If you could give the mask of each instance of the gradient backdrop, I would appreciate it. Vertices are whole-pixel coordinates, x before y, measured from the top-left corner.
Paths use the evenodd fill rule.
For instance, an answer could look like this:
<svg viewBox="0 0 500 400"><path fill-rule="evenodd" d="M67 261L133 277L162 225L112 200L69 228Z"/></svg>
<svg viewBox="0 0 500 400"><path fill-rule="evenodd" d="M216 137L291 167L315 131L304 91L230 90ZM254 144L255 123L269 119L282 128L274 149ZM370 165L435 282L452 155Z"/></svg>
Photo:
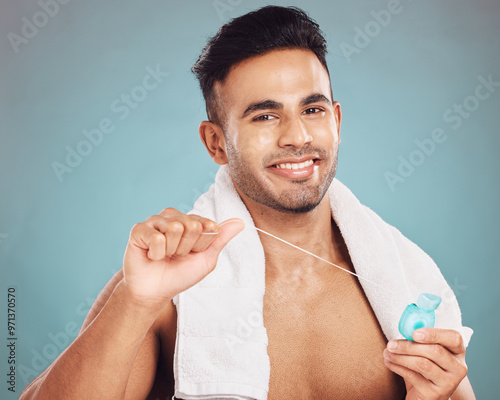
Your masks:
<svg viewBox="0 0 500 400"><path fill-rule="evenodd" d="M208 38L228 19L270 3L250 0L136 1L0 1L0 54L1 76L0 215L1 343L8 343L7 318L8 287L14 287L16 303L16 394L7 391L8 346L0 346L0 399L12 399L72 341L95 297L120 265L131 227L170 205L186 212L211 183L217 168L206 152L197 134L198 123L206 118L203 99L190 69ZM363 202L425 250L437 263L461 303L464 324L476 330L468 350L469 377L479 399L497 399L500 349L497 337L500 326L498 311L500 274L497 261L500 235L499 188L500 4L497 0L389 1L303 1L273 3L303 7L320 24L329 43L329 62L335 99L342 104L343 124L337 177Z"/></svg>

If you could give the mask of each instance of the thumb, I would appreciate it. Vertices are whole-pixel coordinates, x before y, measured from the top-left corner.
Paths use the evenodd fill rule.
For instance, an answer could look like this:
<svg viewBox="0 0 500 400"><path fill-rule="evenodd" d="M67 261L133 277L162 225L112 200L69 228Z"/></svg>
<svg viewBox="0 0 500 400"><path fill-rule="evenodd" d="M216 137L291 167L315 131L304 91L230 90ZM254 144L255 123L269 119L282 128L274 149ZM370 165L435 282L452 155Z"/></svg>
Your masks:
<svg viewBox="0 0 500 400"><path fill-rule="evenodd" d="M217 258L220 252L226 245L229 241L245 228L245 224L241 219L237 218L233 218L227 220L223 222L219 225L219 231L216 239L212 243L206 250L207 255L210 257Z"/></svg>

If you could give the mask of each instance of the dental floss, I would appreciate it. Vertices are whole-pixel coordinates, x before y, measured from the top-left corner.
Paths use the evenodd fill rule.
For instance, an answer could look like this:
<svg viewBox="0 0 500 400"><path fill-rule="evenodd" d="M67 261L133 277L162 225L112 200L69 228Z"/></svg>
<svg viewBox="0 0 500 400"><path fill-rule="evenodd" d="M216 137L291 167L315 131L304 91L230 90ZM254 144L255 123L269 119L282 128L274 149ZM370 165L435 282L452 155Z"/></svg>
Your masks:
<svg viewBox="0 0 500 400"><path fill-rule="evenodd" d="M441 302L441 298L438 296L426 293L421 293L417 304L413 303L407 306L402 315L399 322L398 327L399 332L409 341L413 341L412 336L414 330L424 327L434 327L435 319L435 315L434 310L438 307ZM387 289L372 281L335 264L272 234L254 226L256 230L265 234L307 254L327 263L352 275L364 280L386 291ZM217 232L203 232L203 234L217 234Z"/></svg>
<svg viewBox="0 0 500 400"><path fill-rule="evenodd" d="M254 226L254 229L261 232L282 242L290 246L299 250L316 258L329 264L350 274L366 281L382 289L387 290L384 287L364 277L350 271L331 262L310 252L272 234ZM211 235L215 235L219 232L202 232L202 234Z"/></svg>
<svg viewBox="0 0 500 400"><path fill-rule="evenodd" d="M362 279L373 284L374 285L378 286L380 288L385 289L385 288L374 282L357 274L350 271L331 262L308 251L299 247L280 238L259 228L255 227L256 230L261 232L280 241L293 247L320 260L325 262L352 275Z"/></svg>

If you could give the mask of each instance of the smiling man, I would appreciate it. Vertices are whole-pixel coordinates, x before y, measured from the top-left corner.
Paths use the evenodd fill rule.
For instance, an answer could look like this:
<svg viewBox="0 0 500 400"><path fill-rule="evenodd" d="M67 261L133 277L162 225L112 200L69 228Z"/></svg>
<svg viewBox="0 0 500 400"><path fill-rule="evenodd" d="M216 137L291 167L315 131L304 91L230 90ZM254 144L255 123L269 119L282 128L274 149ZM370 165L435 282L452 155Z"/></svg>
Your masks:
<svg viewBox="0 0 500 400"><path fill-rule="evenodd" d="M368 209L359 204L352 194L335 179L341 120L341 105L334 100L326 60L326 43L316 23L299 9L269 6L230 21L208 43L194 68L206 100L208 120L200 123L199 134L213 160L221 166L212 190L198 202L193 213L185 215L170 207L132 228L122 270L109 282L90 311L76 340L24 392L21 399L141 399L145 398L248 399L475 399L466 374L465 347L471 335L461 324L457 300L444 304L445 312L454 315L453 328L426 328L416 331L413 342L394 338L393 327L399 322L392 317L381 320L388 311L356 277L289 246L263 232L267 232L354 273L365 267L360 256L367 249L375 283L388 285L383 270L374 269L385 258L385 246L408 264L415 259L427 264L436 290L450 290L440 273L425 253ZM264 339L245 342L253 351L237 359L231 346L209 347L212 339L234 322L231 313L253 287L243 277L254 267L257 272L261 249L266 292L254 291L258 313L262 313ZM395 265L388 271L403 294L410 287L412 297L420 288L419 272ZM224 270L244 280L230 289L232 294L214 308L214 298L224 291ZM242 252L253 234L256 242L255 257L249 265L234 253ZM182 348L198 339L202 346L189 348L196 356L190 359ZM362 235L372 224L380 226L371 237ZM358 230L353 224L363 214L367 223ZM183 324L194 317L194 326L188 332ZM207 317L210 325L197 331L197 314L200 327ZM229 215L235 218L218 220L215 215ZM243 374L232 373L243 365ZM222 377L216 374L227 367Z"/></svg>
<svg viewBox="0 0 500 400"><path fill-rule="evenodd" d="M331 100L329 76L313 52L293 48L293 50L278 50L243 61L233 68L225 85L216 84L214 90L221 101L227 111L222 126L226 135L220 133L221 128L210 122L201 123L202 139L216 162L222 165L227 163L236 188L249 208L270 209L287 214L294 213L297 219L306 216L320 204L336 172L341 115L340 104Z"/></svg>

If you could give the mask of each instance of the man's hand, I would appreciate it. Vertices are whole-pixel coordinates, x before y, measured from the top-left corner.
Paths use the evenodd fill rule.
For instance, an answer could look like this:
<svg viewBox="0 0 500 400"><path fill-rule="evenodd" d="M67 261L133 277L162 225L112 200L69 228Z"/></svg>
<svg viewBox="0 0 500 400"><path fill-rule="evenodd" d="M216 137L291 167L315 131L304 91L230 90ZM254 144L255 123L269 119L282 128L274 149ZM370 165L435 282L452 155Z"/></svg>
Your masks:
<svg viewBox="0 0 500 400"><path fill-rule="evenodd" d="M407 390L406 400L448 400L460 383L467 376L467 367L465 361L465 349L462 338L458 331L433 328L420 328L413 333L414 342L403 340L390 340L384 352L384 361L387 367L404 378Z"/></svg>
<svg viewBox="0 0 500 400"><path fill-rule="evenodd" d="M219 253L228 242L244 228L244 223L239 219L231 219L224 222L219 226L213 221L196 215L186 215L172 208L168 208L133 227L124 257L124 275L123 282L130 297L133 301L156 309L160 309L177 294L193 286L214 270Z"/></svg>

